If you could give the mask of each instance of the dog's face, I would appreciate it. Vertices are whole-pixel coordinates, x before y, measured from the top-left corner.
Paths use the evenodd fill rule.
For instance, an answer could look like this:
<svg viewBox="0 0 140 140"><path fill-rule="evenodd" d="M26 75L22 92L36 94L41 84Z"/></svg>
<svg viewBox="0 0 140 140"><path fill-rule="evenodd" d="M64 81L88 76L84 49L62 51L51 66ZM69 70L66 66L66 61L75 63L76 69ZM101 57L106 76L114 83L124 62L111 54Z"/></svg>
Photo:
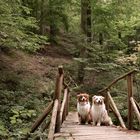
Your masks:
<svg viewBox="0 0 140 140"><path fill-rule="evenodd" d="M102 96L96 96L96 95L92 97L92 103L96 105L100 105L104 104L104 97Z"/></svg>
<svg viewBox="0 0 140 140"><path fill-rule="evenodd" d="M81 104L87 104L85 103L89 102L89 95L86 93L79 93L77 96L77 101Z"/></svg>

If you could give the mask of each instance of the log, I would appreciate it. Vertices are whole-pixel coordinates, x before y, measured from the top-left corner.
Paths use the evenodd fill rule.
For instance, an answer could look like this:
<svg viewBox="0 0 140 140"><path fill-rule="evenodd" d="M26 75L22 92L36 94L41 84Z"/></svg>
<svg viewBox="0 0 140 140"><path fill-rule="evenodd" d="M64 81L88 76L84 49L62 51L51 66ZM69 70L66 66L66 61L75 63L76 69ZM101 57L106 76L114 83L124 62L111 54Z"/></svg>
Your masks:
<svg viewBox="0 0 140 140"><path fill-rule="evenodd" d="M53 108L52 115L51 119L50 126L48 134L48 140L53 140L54 134L55 132L56 120L58 108L58 100L57 98L54 102L54 107Z"/></svg>
<svg viewBox="0 0 140 140"><path fill-rule="evenodd" d="M132 125L132 121L133 117L132 112L132 105L130 99L132 96L133 98L133 90L132 92L133 88L132 90L133 86L133 75L131 74L127 76L127 86L128 90L127 88L128 92L128 102L127 100L128 104L128 129L131 130L133 126Z"/></svg>
<svg viewBox="0 0 140 140"><path fill-rule="evenodd" d="M64 75L63 68L62 66L59 66L58 70L58 74L56 82L56 87L55 91L54 100L57 99L58 99L58 111L57 115L56 124L55 132L60 132L61 123L60 120L60 114L61 100L61 94L63 86Z"/></svg>
<svg viewBox="0 0 140 140"><path fill-rule="evenodd" d="M137 101L134 99L134 100L139 112L140 112L140 107Z"/></svg>
<svg viewBox="0 0 140 140"><path fill-rule="evenodd" d="M105 103L108 114L109 112L109 99L108 94L105 94Z"/></svg>
<svg viewBox="0 0 140 140"><path fill-rule="evenodd" d="M41 130L41 132L43 132L49 127L50 123L51 120L50 120L44 125L43 126Z"/></svg>
<svg viewBox="0 0 140 140"><path fill-rule="evenodd" d="M63 68L64 67L60 66L58 68L58 75L56 81L56 85L54 97L54 100L57 99L59 100L61 98L61 94L63 83L64 75Z"/></svg>
<svg viewBox="0 0 140 140"><path fill-rule="evenodd" d="M107 92L110 102L112 105L114 109L115 113L117 116L119 120L122 127L125 128L126 128L125 124L119 112L115 103L110 94L110 92Z"/></svg>
<svg viewBox="0 0 140 140"><path fill-rule="evenodd" d="M47 116L51 111L53 106L53 101L51 101L48 106L43 112L41 116L36 120L32 127L30 131L30 133L33 133L39 126Z"/></svg>
<svg viewBox="0 0 140 140"><path fill-rule="evenodd" d="M67 99L68 93L68 89L66 89L68 88L64 89L64 95L63 100L60 111L60 121L62 125L63 119L63 115L65 120L64 112L65 114L64 110L65 111Z"/></svg>
<svg viewBox="0 0 140 140"><path fill-rule="evenodd" d="M69 104L70 100L69 89L68 90L67 100L66 111L66 115L68 115L69 109Z"/></svg>
<svg viewBox="0 0 140 140"><path fill-rule="evenodd" d="M130 99L130 100L135 113L139 122L140 125L140 113L137 107L137 105L136 105L134 100L132 96Z"/></svg>
<svg viewBox="0 0 140 140"><path fill-rule="evenodd" d="M129 75L130 75L135 72L137 72L137 70L135 69L133 70L132 70L127 73L126 73L123 75L117 78L111 82L108 86L103 89L97 92L100 93L101 93L108 90L116 83L120 80L124 78Z"/></svg>

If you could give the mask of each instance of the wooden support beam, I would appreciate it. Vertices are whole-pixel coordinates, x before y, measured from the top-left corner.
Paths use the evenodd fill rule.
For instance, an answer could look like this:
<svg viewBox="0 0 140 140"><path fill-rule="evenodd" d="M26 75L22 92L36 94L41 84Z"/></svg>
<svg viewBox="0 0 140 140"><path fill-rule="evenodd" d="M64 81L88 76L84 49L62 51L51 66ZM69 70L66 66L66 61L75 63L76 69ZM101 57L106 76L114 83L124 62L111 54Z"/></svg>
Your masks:
<svg viewBox="0 0 140 140"><path fill-rule="evenodd" d="M59 66L58 69L58 73L56 81L56 85L54 97L54 100L57 99L59 100L61 97L61 93L63 85L63 81L64 77L63 67L61 66Z"/></svg>
<svg viewBox="0 0 140 140"><path fill-rule="evenodd" d="M115 103L110 94L110 92L107 92L109 100L110 100L110 102L112 105L114 109L115 113L117 116L120 122L120 123L123 128L126 128L125 124L119 112Z"/></svg>
<svg viewBox="0 0 140 140"><path fill-rule="evenodd" d="M139 71L135 69L133 70L132 70L127 73L126 73L123 75L117 78L111 82L108 86L103 89L97 92L100 93L101 93L108 90L116 83L120 80L128 76L129 75L134 74L132 73Z"/></svg>
<svg viewBox="0 0 140 140"><path fill-rule="evenodd" d="M41 130L41 132L43 132L49 127L50 123L51 120L50 120L45 124L44 124Z"/></svg>
<svg viewBox="0 0 140 140"><path fill-rule="evenodd" d="M60 109L60 121L62 125L63 119L65 119L66 116L65 116L66 114L65 114L66 112L65 112L66 111L65 108L66 108L66 103L67 103L68 89L67 88L66 89L64 89L64 96L63 96L63 101L62 101L61 109ZM64 118L63 118L64 117Z"/></svg>
<svg viewBox="0 0 140 140"><path fill-rule="evenodd" d="M134 100L139 112L140 112L140 107L137 101L134 99Z"/></svg>
<svg viewBox="0 0 140 140"><path fill-rule="evenodd" d="M53 102L54 101L50 102L48 106L43 112L41 116L39 117L38 118L33 125L30 131L30 133L33 133L39 126L47 116L51 111L53 107Z"/></svg>
<svg viewBox="0 0 140 140"><path fill-rule="evenodd" d="M139 122L140 125L140 113L134 100L132 96L130 99L130 100L135 113Z"/></svg>
<svg viewBox="0 0 140 140"><path fill-rule="evenodd" d="M66 105L67 103L66 108L66 115L68 115L69 109L69 105L70 99L69 88L68 90L67 101Z"/></svg>
<svg viewBox="0 0 140 140"><path fill-rule="evenodd" d="M109 99L108 94L105 94L105 103L108 114L109 112Z"/></svg>
<svg viewBox="0 0 140 140"><path fill-rule="evenodd" d="M57 98L54 102L54 107L53 108L52 115L51 119L50 126L48 134L48 140L53 140L54 134L55 132L56 120L58 108L59 103Z"/></svg>
<svg viewBox="0 0 140 140"><path fill-rule="evenodd" d="M63 85L64 75L63 68L64 67L60 66L58 68L58 74L56 82L56 86L54 99L58 99L58 110L56 122L55 132L60 132L61 123L60 120L60 114L61 100L61 96Z"/></svg>
<svg viewBox="0 0 140 140"><path fill-rule="evenodd" d="M132 92L133 88L132 90L133 86L133 74L129 74L127 77L127 83L128 97L128 129L131 130L132 128L132 121L133 117L132 112L132 105L130 99L132 96L133 98L133 90Z"/></svg>
<svg viewBox="0 0 140 140"><path fill-rule="evenodd" d="M43 112L41 116L36 119L38 120L36 120L31 128L30 133L33 133L40 125L43 121L48 115L51 111L53 107L53 101L51 101L47 107ZM26 137L21 140L28 140L28 139L30 136L30 134L28 134L25 136Z"/></svg>

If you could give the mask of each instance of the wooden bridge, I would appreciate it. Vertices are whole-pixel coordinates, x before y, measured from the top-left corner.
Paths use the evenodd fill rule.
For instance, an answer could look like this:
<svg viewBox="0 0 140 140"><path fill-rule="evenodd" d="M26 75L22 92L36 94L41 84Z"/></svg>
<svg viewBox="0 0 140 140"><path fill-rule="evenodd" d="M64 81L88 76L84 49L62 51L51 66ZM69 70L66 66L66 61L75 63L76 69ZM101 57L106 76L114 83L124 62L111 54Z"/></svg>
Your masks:
<svg viewBox="0 0 140 140"><path fill-rule="evenodd" d="M133 70L119 77L113 81L105 88L99 91L98 94L103 94L105 97L105 102L108 113L110 108L114 114L118 119L120 123L120 127L114 126L115 127L105 126L100 126L100 127L89 125L79 125L78 122L78 117L77 112L69 112L69 99L70 99L68 86L65 82L64 79L64 75L63 68L59 66L58 70L58 74L56 82L56 87L54 97L52 102L50 102L48 106L44 111L40 117L36 120L31 129L30 133L36 132L34 131L40 126L47 116L51 113L51 120L43 126L42 131L42 132L46 129L48 129L48 138L45 139L51 140L55 139L56 140L109 140L140 140L140 131L136 131L132 130L133 128L133 122L132 124L133 116L133 112L135 113L140 125L140 108L138 104L134 98L133 97L133 77L136 71L137 70ZM128 120L127 124L128 128L126 128L126 125L122 118L112 97L111 96L111 87L120 80L123 80L121 79L125 79L127 80L128 94L128 116L127 114L128 119L126 120ZM31 136L29 134L23 139L27 139Z"/></svg>

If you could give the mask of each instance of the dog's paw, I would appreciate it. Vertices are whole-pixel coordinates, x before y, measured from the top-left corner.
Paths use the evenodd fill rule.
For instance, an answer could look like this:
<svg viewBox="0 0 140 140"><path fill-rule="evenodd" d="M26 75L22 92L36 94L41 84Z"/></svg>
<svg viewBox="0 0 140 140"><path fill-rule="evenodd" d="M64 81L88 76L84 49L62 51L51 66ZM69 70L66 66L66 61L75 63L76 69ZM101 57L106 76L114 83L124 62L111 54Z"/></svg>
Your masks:
<svg viewBox="0 0 140 140"><path fill-rule="evenodd" d="M92 126L95 126L97 124L94 122L92 122Z"/></svg>
<svg viewBox="0 0 140 140"><path fill-rule="evenodd" d="M101 122L100 124L98 121L97 126L101 126Z"/></svg>

